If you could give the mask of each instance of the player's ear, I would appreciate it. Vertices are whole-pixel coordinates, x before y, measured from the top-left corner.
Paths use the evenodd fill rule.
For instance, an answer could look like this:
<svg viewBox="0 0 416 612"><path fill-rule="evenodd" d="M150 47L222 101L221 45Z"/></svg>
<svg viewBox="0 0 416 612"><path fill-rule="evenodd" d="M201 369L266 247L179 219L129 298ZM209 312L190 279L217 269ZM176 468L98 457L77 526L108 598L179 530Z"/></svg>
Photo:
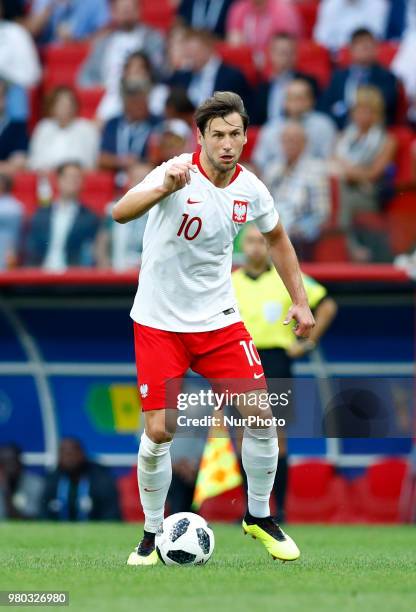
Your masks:
<svg viewBox="0 0 416 612"><path fill-rule="evenodd" d="M198 127L197 130L197 141L200 146L202 143L203 135L200 129Z"/></svg>
<svg viewBox="0 0 416 612"><path fill-rule="evenodd" d="M244 133L244 144L243 142L244 146L247 142L247 129Z"/></svg>

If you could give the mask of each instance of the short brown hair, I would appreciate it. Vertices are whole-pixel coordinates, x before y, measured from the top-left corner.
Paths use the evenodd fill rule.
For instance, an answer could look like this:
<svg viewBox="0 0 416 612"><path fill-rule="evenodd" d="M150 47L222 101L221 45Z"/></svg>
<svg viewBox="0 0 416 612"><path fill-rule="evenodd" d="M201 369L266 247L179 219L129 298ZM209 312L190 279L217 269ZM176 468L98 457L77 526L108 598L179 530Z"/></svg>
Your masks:
<svg viewBox="0 0 416 612"><path fill-rule="evenodd" d="M237 112L241 117L243 122L244 132L246 132L249 122L249 118L242 99L238 94L228 91L216 91L212 96L204 101L197 109L195 113L195 118L196 124L202 134L203 134L208 123L213 119L218 117L223 118L228 115Z"/></svg>

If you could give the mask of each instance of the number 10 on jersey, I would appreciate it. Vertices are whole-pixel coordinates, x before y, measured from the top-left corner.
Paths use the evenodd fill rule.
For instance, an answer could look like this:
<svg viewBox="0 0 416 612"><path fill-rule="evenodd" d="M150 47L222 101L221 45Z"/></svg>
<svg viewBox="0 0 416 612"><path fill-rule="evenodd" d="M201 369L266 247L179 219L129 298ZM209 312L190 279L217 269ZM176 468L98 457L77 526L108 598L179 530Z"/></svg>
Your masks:
<svg viewBox="0 0 416 612"><path fill-rule="evenodd" d="M182 222L178 231L177 236L183 235L185 239L190 241L195 239L201 231L202 225L202 221L200 217L192 217L188 214L184 213L182 216Z"/></svg>

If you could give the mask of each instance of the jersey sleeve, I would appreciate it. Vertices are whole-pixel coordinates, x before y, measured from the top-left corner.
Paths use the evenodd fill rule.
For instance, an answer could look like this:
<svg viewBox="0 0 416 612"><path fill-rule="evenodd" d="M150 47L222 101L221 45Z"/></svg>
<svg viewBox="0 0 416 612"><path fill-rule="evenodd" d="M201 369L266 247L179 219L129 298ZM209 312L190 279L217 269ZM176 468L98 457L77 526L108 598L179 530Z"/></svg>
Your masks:
<svg viewBox="0 0 416 612"><path fill-rule="evenodd" d="M325 287L309 276L303 275L303 279L309 305L312 310L321 302L323 298L327 296L327 291Z"/></svg>
<svg viewBox="0 0 416 612"><path fill-rule="evenodd" d="M266 233L272 231L278 223L279 215L276 209L273 198L265 185L258 179L258 196L255 203L253 219L255 222L258 228L262 233Z"/></svg>

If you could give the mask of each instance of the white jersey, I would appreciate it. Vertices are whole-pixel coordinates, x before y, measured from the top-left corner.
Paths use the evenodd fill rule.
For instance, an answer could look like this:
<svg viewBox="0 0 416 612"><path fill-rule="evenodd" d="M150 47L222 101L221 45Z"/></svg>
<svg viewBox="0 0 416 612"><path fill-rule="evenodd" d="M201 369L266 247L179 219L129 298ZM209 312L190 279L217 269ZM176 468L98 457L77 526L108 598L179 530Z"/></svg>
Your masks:
<svg viewBox="0 0 416 612"><path fill-rule="evenodd" d="M231 183L224 188L217 188L206 175L199 162L199 153L181 155L166 162L156 168L140 183L128 193L147 190L163 184L166 169L173 163L192 161L197 167L197 172L191 172L191 183L163 199L150 210L143 240L143 254L138 288L130 316L138 323L158 329L179 332L195 332L219 329L241 320L231 282L233 240L245 223L254 220L261 232L268 232L274 229L279 217L272 198L266 187L253 173L237 164Z"/></svg>

